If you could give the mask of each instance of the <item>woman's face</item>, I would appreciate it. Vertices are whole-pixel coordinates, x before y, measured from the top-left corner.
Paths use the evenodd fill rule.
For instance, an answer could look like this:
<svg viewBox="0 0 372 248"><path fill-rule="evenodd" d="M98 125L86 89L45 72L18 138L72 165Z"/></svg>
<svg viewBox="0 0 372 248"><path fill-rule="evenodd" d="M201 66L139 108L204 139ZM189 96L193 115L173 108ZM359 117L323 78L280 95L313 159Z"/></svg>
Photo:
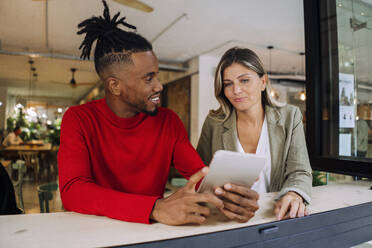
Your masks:
<svg viewBox="0 0 372 248"><path fill-rule="evenodd" d="M260 78L258 74L254 71L242 65L237 63L233 63L232 65L226 68L223 72L223 83L224 93L227 98L233 106L237 111L246 111L251 109L254 107L260 106L261 102L261 93L265 90L266 82L264 76Z"/></svg>

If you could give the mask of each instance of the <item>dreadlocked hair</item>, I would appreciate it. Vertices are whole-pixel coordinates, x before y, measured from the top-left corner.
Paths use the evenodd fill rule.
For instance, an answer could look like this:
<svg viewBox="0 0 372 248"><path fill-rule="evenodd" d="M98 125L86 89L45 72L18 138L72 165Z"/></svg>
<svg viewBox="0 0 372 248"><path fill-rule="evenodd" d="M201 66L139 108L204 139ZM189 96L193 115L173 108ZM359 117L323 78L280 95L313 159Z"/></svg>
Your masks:
<svg viewBox="0 0 372 248"><path fill-rule="evenodd" d="M98 74L99 74L108 66L115 63L131 63L132 61L130 57L132 53L147 51L152 51L152 45L144 38L140 35L136 33L136 27L124 21L126 17L119 18L120 12L114 15L112 19L111 19L108 6L105 0L102 0L104 7L103 17L101 16L98 17L94 16L81 22L78 26L80 30L76 33L80 35L85 33L85 37L79 48L82 52L80 57L83 59L89 59L93 43L96 41L96 45L94 55L95 68ZM118 27L120 24L134 31L126 31Z"/></svg>

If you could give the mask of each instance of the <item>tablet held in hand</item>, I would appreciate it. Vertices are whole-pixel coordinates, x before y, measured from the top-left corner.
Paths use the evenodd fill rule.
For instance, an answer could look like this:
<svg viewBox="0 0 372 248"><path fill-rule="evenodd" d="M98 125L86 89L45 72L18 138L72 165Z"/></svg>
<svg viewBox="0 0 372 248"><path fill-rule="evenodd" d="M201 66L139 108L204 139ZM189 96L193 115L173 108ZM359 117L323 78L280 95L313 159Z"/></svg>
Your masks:
<svg viewBox="0 0 372 248"><path fill-rule="evenodd" d="M205 176L197 192L213 192L216 187L222 187L224 184L229 183L251 187L258 177L266 162L266 158L262 156L254 154L234 152L230 151L218 150L214 155L209 167L210 167L209 173Z"/></svg>

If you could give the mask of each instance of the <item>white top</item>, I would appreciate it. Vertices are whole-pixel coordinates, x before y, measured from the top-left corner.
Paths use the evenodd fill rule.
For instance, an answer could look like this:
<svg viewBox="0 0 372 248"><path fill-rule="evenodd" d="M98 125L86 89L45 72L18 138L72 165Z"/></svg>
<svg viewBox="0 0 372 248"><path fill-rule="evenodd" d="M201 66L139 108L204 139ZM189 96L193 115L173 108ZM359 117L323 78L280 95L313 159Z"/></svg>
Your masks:
<svg viewBox="0 0 372 248"><path fill-rule="evenodd" d="M13 132L12 132L8 134L4 140L3 143L4 146L17 145L21 144L23 142L22 139Z"/></svg>
<svg viewBox="0 0 372 248"><path fill-rule="evenodd" d="M265 156L267 158L266 163L263 168L261 172L258 180L252 185L251 189L255 190L256 192L260 194L265 193L269 191L270 180L271 170L271 162L270 147L268 131L266 116L265 116L260 136L256 151L256 154L259 155ZM238 135L236 135L237 151L240 152L244 153L244 150L239 140Z"/></svg>

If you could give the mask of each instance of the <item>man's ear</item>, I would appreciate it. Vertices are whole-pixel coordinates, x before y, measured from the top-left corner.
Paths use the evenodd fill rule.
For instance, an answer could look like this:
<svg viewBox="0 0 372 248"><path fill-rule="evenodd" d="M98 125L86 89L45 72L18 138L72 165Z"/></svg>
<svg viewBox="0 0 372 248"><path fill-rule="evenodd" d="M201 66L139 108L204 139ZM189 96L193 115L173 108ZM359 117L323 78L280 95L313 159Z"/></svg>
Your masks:
<svg viewBox="0 0 372 248"><path fill-rule="evenodd" d="M120 84L118 79L114 77L108 76L110 77L106 78L105 82L109 91L112 95L119 96L121 93L120 88Z"/></svg>

